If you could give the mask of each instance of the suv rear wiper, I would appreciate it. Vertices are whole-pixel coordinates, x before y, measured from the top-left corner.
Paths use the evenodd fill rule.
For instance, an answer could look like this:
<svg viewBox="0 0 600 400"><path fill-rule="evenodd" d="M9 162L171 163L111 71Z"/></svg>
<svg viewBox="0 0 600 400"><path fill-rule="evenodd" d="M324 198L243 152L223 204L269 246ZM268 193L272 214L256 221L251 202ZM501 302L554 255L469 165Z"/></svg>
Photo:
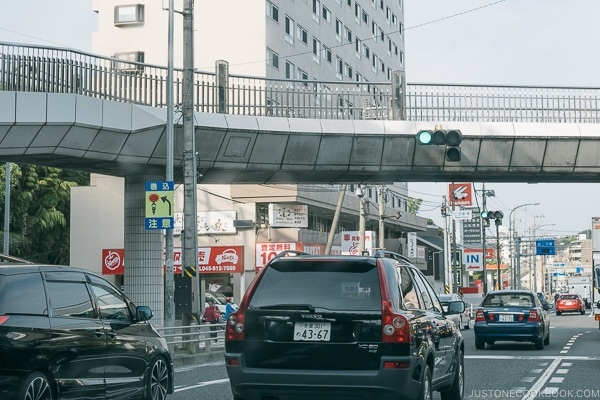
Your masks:
<svg viewBox="0 0 600 400"><path fill-rule="evenodd" d="M263 306L259 307L255 307L258 309L268 309L275 310L279 309L292 310L300 310L302 311L307 310L310 312L315 312L315 308L313 305L309 304L295 304L291 303L289 304L276 304Z"/></svg>

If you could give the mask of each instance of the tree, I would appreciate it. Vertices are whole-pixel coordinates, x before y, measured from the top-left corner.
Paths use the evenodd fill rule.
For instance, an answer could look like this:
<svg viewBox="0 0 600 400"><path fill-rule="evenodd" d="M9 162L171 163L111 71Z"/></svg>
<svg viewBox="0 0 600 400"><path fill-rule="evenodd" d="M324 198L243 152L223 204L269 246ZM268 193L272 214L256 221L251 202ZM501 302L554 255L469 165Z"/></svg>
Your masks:
<svg viewBox="0 0 600 400"><path fill-rule="evenodd" d="M10 233L10 254L37 262L55 264L68 264L70 251L70 188L76 186L89 185L89 174L83 172L64 170L56 168L27 165L11 164ZM0 179L2 198L0 205L0 220L4 225L5 191L5 165L1 165L0 170Z"/></svg>

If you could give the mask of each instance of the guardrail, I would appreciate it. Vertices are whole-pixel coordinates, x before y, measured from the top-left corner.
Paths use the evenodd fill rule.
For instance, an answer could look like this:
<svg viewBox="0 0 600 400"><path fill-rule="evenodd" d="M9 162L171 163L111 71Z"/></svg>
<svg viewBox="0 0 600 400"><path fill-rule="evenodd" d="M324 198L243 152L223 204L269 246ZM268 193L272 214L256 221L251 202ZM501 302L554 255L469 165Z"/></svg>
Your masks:
<svg viewBox="0 0 600 400"><path fill-rule="evenodd" d="M407 84L402 71L394 71L391 82L291 80L235 75L229 75L226 63L220 63L215 73L195 71L193 85L195 110L200 112L299 118L338 119L404 119L412 121L528 122L541 123L600 123L600 88L570 87L494 85L430 84L425 83ZM70 93L155 107L166 107L167 72L166 67L98 55L61 48L0 42L0 91L30 91L54 93ZM173 81L175 107L181 106L183 94L183 70L174 68Z"/></svg>
<svg viewBox="0 0 600 400"><path fill-rule="evenodd" d="M173 354L178 353L194 354L200 352L222 351L222 344L224 344L225 334L225 323L213 324L202 323L200 324L194 324L169 327L155 327L158 332L166 339L169 349ZM216 350L215 348L216 343L220 345Z"/></svg>

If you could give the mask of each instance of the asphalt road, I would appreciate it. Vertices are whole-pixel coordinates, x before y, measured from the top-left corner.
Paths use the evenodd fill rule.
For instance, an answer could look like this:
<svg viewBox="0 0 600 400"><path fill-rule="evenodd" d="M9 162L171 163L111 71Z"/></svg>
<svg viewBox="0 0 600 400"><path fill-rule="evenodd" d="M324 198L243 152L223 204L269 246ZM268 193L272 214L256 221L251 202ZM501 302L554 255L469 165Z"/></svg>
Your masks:
<svg viewBox="0 0 600 400"><path fill-rule="evenodd" d="M545 399L588 399L600 398L600 332L597 322L591 317L589 313L584 316L577 314L551 315L551 332L550 343L542 350L535 350L533 344L525 343L499 342L482 350L475 350L472 329L462 331L466 342L465 357L465 400L486 399L502 400L517 399L522 400ZM178 368L176 372L176 392L168 398L175 400L201 399L206 400L233 400L223 360L218 360L213 362ZM433 399L441 398L437 392Z"/></svg>

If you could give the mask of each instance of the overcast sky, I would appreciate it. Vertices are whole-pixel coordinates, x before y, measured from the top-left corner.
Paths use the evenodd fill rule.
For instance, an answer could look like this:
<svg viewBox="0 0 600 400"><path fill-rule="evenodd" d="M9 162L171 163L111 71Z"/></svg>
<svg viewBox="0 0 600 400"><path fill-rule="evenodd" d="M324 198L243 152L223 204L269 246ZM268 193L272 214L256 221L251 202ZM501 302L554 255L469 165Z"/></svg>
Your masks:
<svg viewBox="0 0 600 400"><path fill-rule="evenodd" d="M405 14L406 76L409 83L446 83L600 87L599 53L597 46L600 36L600 1L596 0L405 0ZM537 232L552 235L574 234L591 227L591 217L600 216L600 184L507 184L488 183L485 190L494 190L496 196L487 198L488 210L501 210L507 215L517 205L540 202L539 206L523 207L515 211L516 228L526 231L536 220L536 226L544 225ZM97 30L97 18L91 8L91 0L3 0L0 16L0 41L67 47L91 52L91 33ZM447 190L448 183L410 183L411 196L424 199L421 216L432 218L437 224L442 225L439 206ZM475 189L483 189L479 182Z"/></svg>

